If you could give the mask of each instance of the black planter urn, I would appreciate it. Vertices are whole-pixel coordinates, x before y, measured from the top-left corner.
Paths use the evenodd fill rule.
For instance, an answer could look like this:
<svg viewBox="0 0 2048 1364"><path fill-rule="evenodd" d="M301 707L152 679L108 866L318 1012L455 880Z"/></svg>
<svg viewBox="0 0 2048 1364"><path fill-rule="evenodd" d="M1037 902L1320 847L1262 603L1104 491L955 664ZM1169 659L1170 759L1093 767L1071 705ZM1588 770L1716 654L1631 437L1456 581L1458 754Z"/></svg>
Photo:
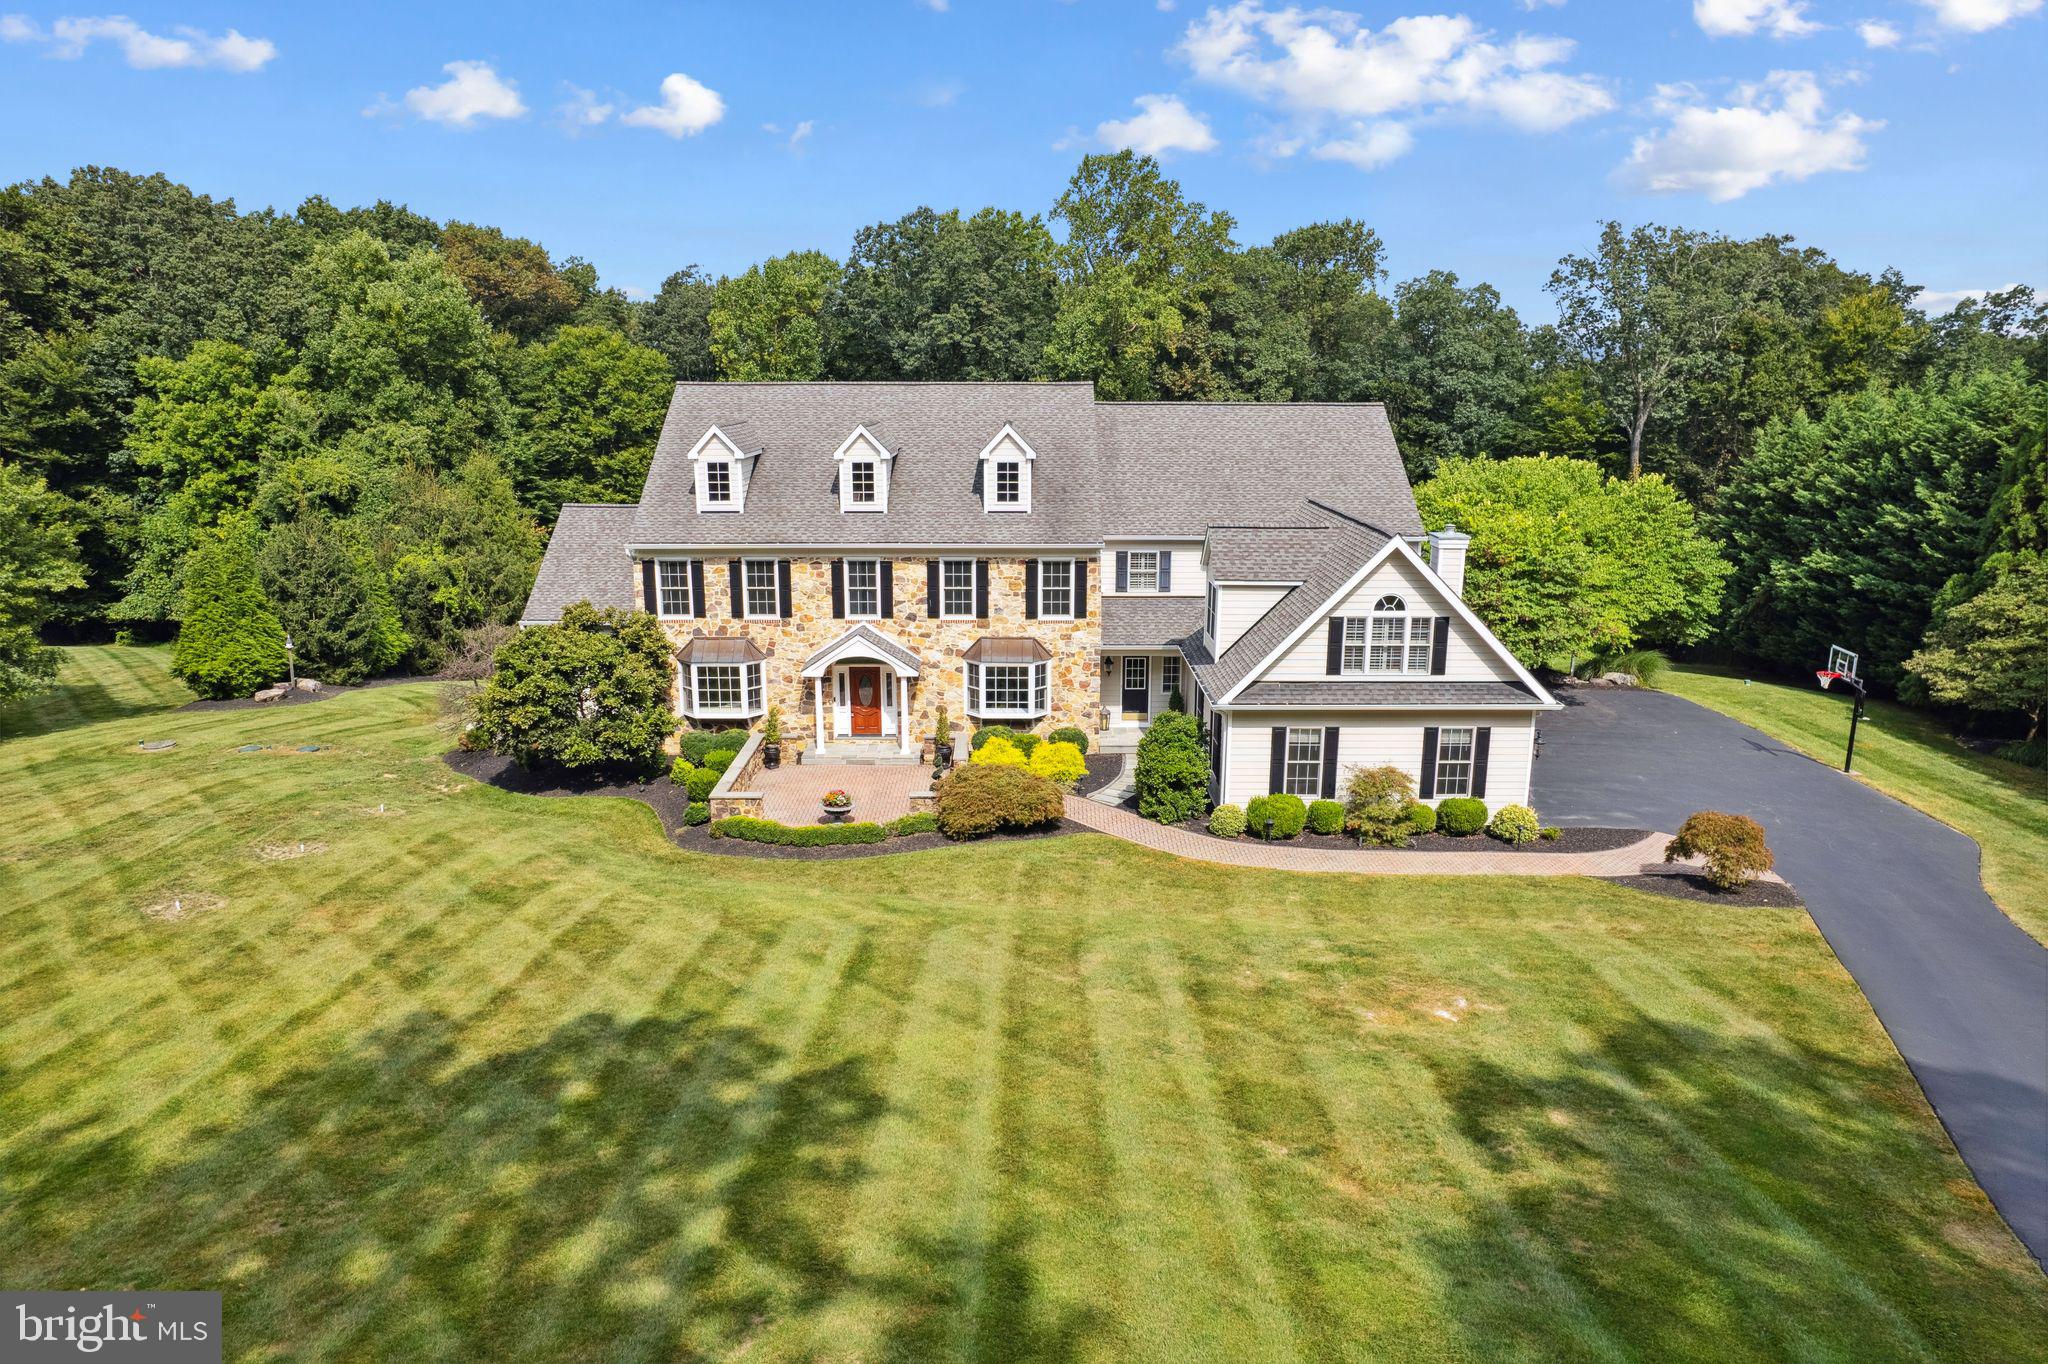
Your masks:
<svg viewBox="0 0 2048 1364"><path fill-rule="evenodd" d="M781 745L777 743L767 743L762 746L763 764L766 769L774 769L779 768L781 761Z"/></svg>

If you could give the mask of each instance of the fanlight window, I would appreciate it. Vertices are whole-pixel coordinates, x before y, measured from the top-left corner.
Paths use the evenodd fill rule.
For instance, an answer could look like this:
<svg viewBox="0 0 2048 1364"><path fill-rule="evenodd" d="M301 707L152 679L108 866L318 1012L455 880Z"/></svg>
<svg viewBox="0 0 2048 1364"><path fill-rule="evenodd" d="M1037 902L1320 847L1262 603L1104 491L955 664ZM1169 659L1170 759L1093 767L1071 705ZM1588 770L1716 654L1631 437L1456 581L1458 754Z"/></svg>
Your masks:
<svg viewBox="0 0 2048 1364"><path fill-rule="evenodd" d="M1390 593L1377 600L1371 613L1365 666L1367 671L1428 673L1433 618L1426 615L1410 615L1404 598ZM1347 648L1347 666L1350 652Z"/></svg>

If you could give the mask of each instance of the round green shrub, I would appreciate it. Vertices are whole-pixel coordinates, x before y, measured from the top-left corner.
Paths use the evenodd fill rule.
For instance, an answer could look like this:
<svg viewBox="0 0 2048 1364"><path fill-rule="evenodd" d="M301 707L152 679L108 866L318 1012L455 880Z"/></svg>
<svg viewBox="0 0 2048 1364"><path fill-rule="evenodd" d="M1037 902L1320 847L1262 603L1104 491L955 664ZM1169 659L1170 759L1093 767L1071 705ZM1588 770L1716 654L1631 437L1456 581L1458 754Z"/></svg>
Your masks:
<svg viewBox="0 0 2048 1364"><path fill-rule="evenodd" d="M1058 823L1064 812L1064 795L1055 784L1018 766L975 762L953 770L935 786L939 830L951 839L975 838L1003 829L1031 829Z"/></svg>
<svg viewBox="0 0 2048 1364"><path fill-rule="evenodd" d="M1487 807L1482 800L1466 797L1452 797L1440 801L1437 810L1438 829L1448 835L1467 836L1477 833L1486 826L1488 815Z"/></svg>
<svg viewBox="0 0 2048 1364"><path fill-rule="evenodd" d="M1436 831L1438 826L1438 814L1434 807L1419 801L1410 801L1404 809L1402 817L1406 832L1411 836L1427 835Z"/></svg>
<svg viewBox="0 0 2048 1364"><path fill-rule="evenodd" d="M722 774L708 767L698 767L691 771L685 779L685 785L691 802L705 802L713 789L721 779Z"/></svg>
<svg viewBox="0 0 2048 1364"><path fill-rule="evenodd" d="M736 751L727 748L715 747L706 755L703 766L715 772L722 773L730 767L736 756Z"/></svg>
<svg viewBox="0 0 2048 1364"><path fill-rule="evenodd" d="M670 771L670 778L673 783L680 786L686 784L689 774L696 770L696 766L687 759L679 757L672 763Z"/></svg>
<svg viewBox="0 0 2048 1364"><path fill-rule="evenodd" d="M710 819L709 803L701 802L692 802L687 806L683 823L690 828L708 823Z"/></svg>
<svg viewBox="0 0 2048 1364"><path fill-rule="evenodd" d="M1319 800L1310 803L1307 810L1307 827L1310 832L1321 835L1332 835L1341 833L1344 820L1344 805L1334 800Z"/></svg>
<svg viewBox="0 0 2048 1364"><path fill-rule="evenodd" d="M991 738L1002 738L1015 742L1018 733L1009 726L999 725L987 725L977 729L971 737L970 748L978 752Z"/></svg>
<svg viewBox="0 0 2048 1364"><path fill-rule="evenodd" d="M1307 821L1307 806L1300 797L1283 792L1256 798L1247 804L1248 833L1255 837L1265 838L1268 818L1272 821L1272 839L1292 839L1302 833Z"/></svg>
<svg viewBox="0 0 2048 1364"><path fill-rule="evenodd" d="M1244 834L1247 826L1247 816L1244 809L1234 804L1218 805L1211 813L1208 822L1209 833L1224 838L1235 838Z"/></svg>
<svg viewBox="0 0 2048 1364"><path fill-rule="evenodd" d="M679 754L693 766L702 767L706 756L711 750L717 737L715 732L707 730L688 730L681 735L679 741Z"/></svg>
<svg viewBox="0 0 2048 1364"><path fill-rule="evenodd" d="M1774 857L1767 846L1763 826L1747 816L1713 811L1700 811L1688 816L1665 850L1666 862L1697 855L1705 859L1707 880L1723 890L1735 890L1774 866Z"/></svg>
<svg viewBox="0 0 2048 1364"><path fill-rule="evenodd" d="M1071 743L1084 755L1089 751L1089 740L1087 734L1079 728L1069 726L1053 729L1047 737L1049 742L1058 742Z"/></svg>
<svg viewBox="0 0 2048 1364"><path fill-rule="evenodd" d="M1537 814L1530 807L1520 804L1508 804L1496 811L1487 827L1488 834L1504 842L1518 846L1535 840L1541 832Z"/></svg>
<svg viewBox="0 0 2048 1364"><path fill-rule="evenodd" d="M745 746L750 736L749 730L741 728L716 731L712 741L712 749L736 752Z"/></svg>

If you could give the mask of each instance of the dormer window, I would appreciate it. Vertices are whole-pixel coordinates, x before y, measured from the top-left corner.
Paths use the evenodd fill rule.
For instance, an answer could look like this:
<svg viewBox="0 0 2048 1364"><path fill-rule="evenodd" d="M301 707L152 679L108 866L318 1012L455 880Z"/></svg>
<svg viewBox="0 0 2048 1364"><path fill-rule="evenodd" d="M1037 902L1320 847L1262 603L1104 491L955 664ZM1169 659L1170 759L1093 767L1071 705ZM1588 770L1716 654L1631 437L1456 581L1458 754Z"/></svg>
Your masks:
<svg viewBox="0 0 2048 1364"><path fill-rule="evenodd" d="M1029 512L1031 508L1032 467L1037 455L1012 426L1005 425L982 451L979 457L982 490L985 512Z"/></svg>
<svg viewBox="0 0 2048 1364"><path fill-rule="evenodd" d="M726 461L715 461L705 464L705 501L712 504L730 504L732 500L732 465Z"/></svg>
<svg viewBox="0 0 2048 1364"><path fill-rule="evenodd" d="M742 451L720 430L714 425L690 452L689 458L694 471L695 500L698 512L743 512L747 484L753 455Z"/></svg>
<svg viewBox="0 0 2048 1364"><path fill-rule="evenodd" d="M835 453L834 462L837 467L840 508L843 512L887 512L888 506L890 471L895 456L864 426L857 426Z"/></svg>

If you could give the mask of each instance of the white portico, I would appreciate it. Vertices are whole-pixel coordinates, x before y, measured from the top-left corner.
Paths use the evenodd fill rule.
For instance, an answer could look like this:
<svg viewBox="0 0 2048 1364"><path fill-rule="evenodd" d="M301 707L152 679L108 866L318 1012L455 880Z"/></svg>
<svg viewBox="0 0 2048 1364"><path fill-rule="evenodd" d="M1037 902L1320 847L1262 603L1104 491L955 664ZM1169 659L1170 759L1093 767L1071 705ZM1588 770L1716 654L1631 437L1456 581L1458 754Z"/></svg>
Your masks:
<svg viewBox="0 0 2048 1364"><path fill-rule="evenodd" d="M914 688L921 672L916 654L864 622L851 628L807 659L800 673L811 685L818 755L825 755L828 740L897 738L899 753L911 753L910 727L902 717L914 713Z"/></svg>

